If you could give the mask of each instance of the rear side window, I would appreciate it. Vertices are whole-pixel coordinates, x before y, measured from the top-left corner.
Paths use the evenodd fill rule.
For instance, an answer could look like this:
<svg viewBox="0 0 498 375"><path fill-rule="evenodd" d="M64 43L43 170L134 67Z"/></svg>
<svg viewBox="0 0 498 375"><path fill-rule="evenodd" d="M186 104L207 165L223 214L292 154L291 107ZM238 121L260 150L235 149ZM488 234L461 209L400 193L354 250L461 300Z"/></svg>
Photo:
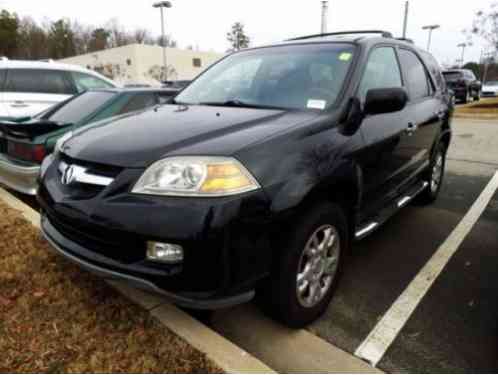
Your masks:
<svg viewBox="0 0 498 375"><path fill-rule="evenodd" d="M415 100L429 96L431 91L429 79L423 64L416 54L406 49L400 49L400 58L402 66L406 76L409 93L412 100Z"/></svg>
<svg viewBox="0 0 498 375"><path fill-rule="evenodd" d="M107 82L101 79L96 77L89 74L77 72L70 72L71 75L75 83L78 92L82 92L86 90L99 89L113 88L114 86Z"/></svg>
<svg viewBox="0 0 498 375"><path fill-rule="evenodd" d="M35 93L56 94L74 94L72 88L63 71L51 70L18 69L17 69L8 69L5 85L5 92Z"/></svg>
<svg viewBox="0 0 498 375"><path fill-rule="evenodd" d="M403 87L401 73L394 49L390 47L381 47L374 50L370 55L367 64L360 86L358 95L360 99L365 100L368 91L372 89Z"/></svg>
<svg viewBox="0 0 498 375"><path fill-rule="evenodd" d="M426 56L426 60L428 68L430 71L435 80L435 82L437 86L440 90L444 91L446 86L444 77L443 76L440 66L436 59L431 55L427 53L425 56Z"/></svg>

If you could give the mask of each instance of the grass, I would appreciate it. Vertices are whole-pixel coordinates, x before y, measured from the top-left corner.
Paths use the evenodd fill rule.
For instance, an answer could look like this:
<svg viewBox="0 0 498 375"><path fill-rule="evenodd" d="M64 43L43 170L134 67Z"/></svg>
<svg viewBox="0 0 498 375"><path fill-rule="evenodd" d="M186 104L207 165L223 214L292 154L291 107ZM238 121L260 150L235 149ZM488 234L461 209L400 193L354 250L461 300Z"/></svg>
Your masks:
<svg viewBox="0 0 498 375"><path fill-rule="evenodd" d="M482 99L478 102L474 102L469 104L457 107L455 113L457 116L462 115L466 116L473 115L477 117L477 118L481 117L492 118L498 118L498 98L490 98L488 99Z"/></svg>
<svg viewBox="0 0 498 375"><path fill-rule="evenodd" d="M50 252L48 245L40 236L37 230L24 220L18 212L9 208L0 200L0 373L19 372L40 373L116 373L220 373L220 369L201 353L168 330L141 308L131 303L100 280L82 271Z"/></svg>

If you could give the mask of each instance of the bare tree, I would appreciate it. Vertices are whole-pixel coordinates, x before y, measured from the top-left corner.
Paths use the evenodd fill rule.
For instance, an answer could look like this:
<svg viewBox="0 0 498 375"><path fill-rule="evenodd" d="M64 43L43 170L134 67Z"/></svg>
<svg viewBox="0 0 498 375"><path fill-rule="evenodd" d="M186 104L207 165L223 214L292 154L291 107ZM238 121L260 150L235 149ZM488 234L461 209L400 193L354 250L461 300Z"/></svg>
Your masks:
<svg viewBox="0 0 498 375"><path fill-rule="evenodd" d="M476 13L471 33L480 36L488 42L490 47L495 53L498 52L498 2L494 2L487 11L482 10Z"/></svg>

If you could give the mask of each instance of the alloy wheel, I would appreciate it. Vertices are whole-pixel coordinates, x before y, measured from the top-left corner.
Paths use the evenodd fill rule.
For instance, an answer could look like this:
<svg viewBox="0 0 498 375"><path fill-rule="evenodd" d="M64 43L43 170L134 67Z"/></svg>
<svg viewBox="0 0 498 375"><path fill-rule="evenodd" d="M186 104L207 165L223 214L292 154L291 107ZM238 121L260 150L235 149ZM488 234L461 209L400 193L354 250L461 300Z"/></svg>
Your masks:
<svg viewBox="0 0 498 375"><path fill-rule="evenodd" d="M296 287L297 298L299 302L303 307L310 308L317 305L325 296L330 289L337 274L341 250L340 245L340 239L338 230L333 225L323 225L314 232L308 240L303 251L299 262Z"/></svg>
<svg viewBox="0 0 498 375"><path fill-rule="evenodd" d="M434 194L437 191L441 183L443 173L444 163L444 159L443 155L440 151L436 157L435 162L433 166L431 177L431 190Z"/></svg>

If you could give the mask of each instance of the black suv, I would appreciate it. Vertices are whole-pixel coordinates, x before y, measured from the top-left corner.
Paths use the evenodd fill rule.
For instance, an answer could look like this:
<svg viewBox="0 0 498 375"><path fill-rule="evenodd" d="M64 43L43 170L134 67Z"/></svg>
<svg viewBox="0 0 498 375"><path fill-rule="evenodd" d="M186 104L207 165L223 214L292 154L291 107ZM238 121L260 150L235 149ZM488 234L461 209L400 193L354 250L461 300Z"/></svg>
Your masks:
<svg viewBox="0 0 498 375"><path fill-rule="evenodd" d="M210 68L179 94L172 103L86 128L60 141L55 152L43 165L38 199L42 210L42 232L57 251L84 268L108 278L117 278L164 295L181 306L211 309L247 302L258 292L265 307L274 317L295 328L315 320L330 302L352 244L373 232L414 198L426 204L435 200L441 187L450 135L452 109L440 69L434 59L408 42L397 40L386 32L348 32L298 38L271 46L244 50L228 56Z"/></svg>
<svg viewBox="0 0 498 375"><path fill-rule="evenodd" d="M455 99L456 99L464 103L467 103L473 100L479 101L481 97L482 83L477 79L475 75L471 70L463 69L457 69L455 70L448 70L443 72L444 77L448 87L453 90L455 95Z"/></svg>

